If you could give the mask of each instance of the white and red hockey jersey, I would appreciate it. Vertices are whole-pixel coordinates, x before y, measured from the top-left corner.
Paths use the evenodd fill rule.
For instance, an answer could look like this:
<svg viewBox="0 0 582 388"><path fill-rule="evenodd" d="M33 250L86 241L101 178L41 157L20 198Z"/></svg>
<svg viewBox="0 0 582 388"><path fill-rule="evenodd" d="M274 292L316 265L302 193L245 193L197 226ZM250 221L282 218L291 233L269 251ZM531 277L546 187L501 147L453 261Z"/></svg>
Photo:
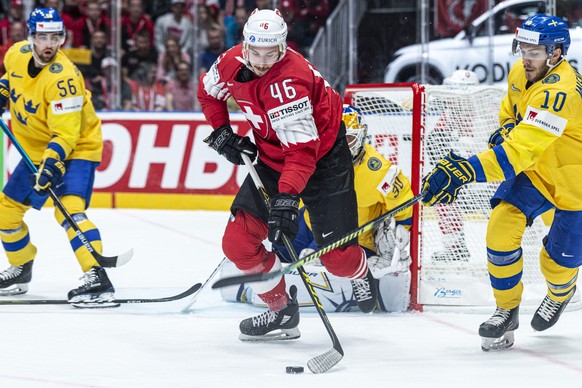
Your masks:
<svg viewBox="0 0 582 388"><path fill-rule="evenodd" d="M263 76L254 78L246 82L237 82L237 76L245 64L242 54L242 48L240 43L221 55L207 73L201 75L198 92L198 98L207 121L215 128L230 122L226 101L231 95L252 127L260 159L270 167L282 174L279 183L279 191L297 194L301 192L315 169L317 161L323 157L332 147L336 140L340 126L342 113L342 98L323 78L316 68L300 54L291 49L287 49L286 55Z"/></svg>

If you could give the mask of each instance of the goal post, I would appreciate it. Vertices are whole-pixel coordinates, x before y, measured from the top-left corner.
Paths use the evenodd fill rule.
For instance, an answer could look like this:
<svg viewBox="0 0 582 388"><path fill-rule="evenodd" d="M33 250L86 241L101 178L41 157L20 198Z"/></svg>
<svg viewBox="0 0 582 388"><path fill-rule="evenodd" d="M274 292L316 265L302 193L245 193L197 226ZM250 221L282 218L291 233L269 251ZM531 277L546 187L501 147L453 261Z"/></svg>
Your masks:
<svg viewBox="0 0 582 388"><path fill-rule="evenodd" d="M397 83L393 84L364 84L348 85L344 94L344 103L358 107L362 112L368 128L369 141L389 160L394 163L409 177L414 194L420 192L422 179L432 168L436 162L451 150L465 158L487 149L489 136L499 125L498 112L505 90L495 86L473 86L455 89L448 86L422 85L415 83ZM418 310L431 307L462 307L469 309L495 306L488 274L485 237L491 208L489 201L498 186L498 183L474 183L462 189L456 202L450 205L438 205L433 207L415 206L410 237L411 272L410 308ZM527 228L522 241L524 264L522 279L524 286L522 307L537 307L546 294L545 282L539 268L539 252L548 228L539 216L532 226Z"/></svg>

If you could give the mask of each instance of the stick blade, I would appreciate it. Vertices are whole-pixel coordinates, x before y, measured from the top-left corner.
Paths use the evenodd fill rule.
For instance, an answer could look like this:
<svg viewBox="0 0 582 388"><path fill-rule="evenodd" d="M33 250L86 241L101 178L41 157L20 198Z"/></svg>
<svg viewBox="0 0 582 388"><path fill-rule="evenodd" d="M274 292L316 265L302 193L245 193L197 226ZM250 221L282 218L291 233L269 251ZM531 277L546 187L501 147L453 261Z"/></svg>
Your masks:
<svg viewBox="0 0 582 388"><path fill-rule="evenodd" d="M128 251L120 255L110 257L101 255L96 252L91 252L100 266L108 268L117 267L122 266L126 264L132 259L133 255L133 248Z"/></svg>
<svg viewBox="0 0 582 388"><path fill-rule="evenodd" d="M126 264L132 259L134 251L132 247L130 250L118 256L117 259L116 267L122 266Z"/></svg>
<svg viewBox="0 0 582 388"><path fill-rule="evenodd" d="M311 359L307 363L308 367L312 373L317 374L326 372L338 363L340 362L343 357L343 353L339 351L335 348L333 348L328 351L322 354Z"/></svg>

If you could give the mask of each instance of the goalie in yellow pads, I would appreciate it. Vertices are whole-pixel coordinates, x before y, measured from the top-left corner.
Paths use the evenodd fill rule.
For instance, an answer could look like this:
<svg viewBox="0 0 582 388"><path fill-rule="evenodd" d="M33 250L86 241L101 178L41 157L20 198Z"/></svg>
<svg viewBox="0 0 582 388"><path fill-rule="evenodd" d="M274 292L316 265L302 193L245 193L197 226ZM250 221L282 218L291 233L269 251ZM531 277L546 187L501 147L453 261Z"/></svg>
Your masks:
<svg viewBox="0 0 582 388"><path fill-rule="evenodd" d="M10 106L12 132L23 149L38 169L38 173L32 177L24 160L17 165L0 195L0 237L10 264L9 268L0 273L0 295L26 294L32 275L32 266L37 253L36 247L32 244L27 225L23 220L24 214L31 208L40 209L48 198L47 188L53 189L93 247L100 252L102 245L99 230L86 216L85 211L90 202L96 169L101 159L103 145L101 133L101 124L92 104L89 92L85 90L83 77L77 68L59 49L65 39L65 31L61 17L54 8L37 8L31 13L27 23L29 40L16 43L8 50L4 59L6 73L0 80L0 106L3 111L9 102ZM55 209L55 218L67 233L71 246L84 273L82 285L68 293L69 301L79 307L114 307L114 288L105 271L86 248L59 210Z"/></svg>

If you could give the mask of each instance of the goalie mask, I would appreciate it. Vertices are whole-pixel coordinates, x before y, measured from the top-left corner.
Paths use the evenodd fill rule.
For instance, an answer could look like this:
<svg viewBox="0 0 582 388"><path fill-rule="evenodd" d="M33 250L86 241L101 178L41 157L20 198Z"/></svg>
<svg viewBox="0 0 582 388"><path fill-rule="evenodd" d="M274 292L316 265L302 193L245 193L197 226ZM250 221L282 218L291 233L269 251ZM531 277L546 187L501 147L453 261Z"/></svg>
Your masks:
<svg viewBox="0 0 582 388"><path fill-rule="evenodd" d="M251 14L243 29L243 34L242 53L248 67L259 76L264 75L273 65L284 57L286 50L287 26L279 10L261 10L255 9Z"/></svg>
<svg viewBox="0 0 582 388"><path fill-rule="evenodd" d="M561 48L562 52L562 58L566 55L571 42L568 25L561 19L555 16L540 14L532 16L525 20L521 26L516 29L515 37L513 41L512 53L525 59L534 60L546 60L546 64L550 69L556 66L550 64L550 59L556 48ZM535 46L546 46L540 48ZM525 46L529 49L524 50Z"/></svg>
<svg viewBox="0 0 582 388"><path fill-rule="evenodd" d="M453 73L443 80L443 85L447 86L451 88L456 88L461 89L466 88L470 86L475 86L480 84L479 78L473 71L460 69L453 72Z"/></svg>
<svg viewBox="0 0 582 388"><path fill-rule="evenodd" d="M363 115L360 109L350 105L344 105L343 109L342 120L344 122L346 129L346 139L351 152L354 163L359 162L359 160L363 155L363 148L367 134L367 126L363 121Z"/></svg>
<svg viewBox="0 0 582 388"><path fill-rule="evenodd" d="M65 42L65 30L62 18L54 8L36 8L31 13L27 22L28 34L28 40L31 46L33 56L36 62L43 66L49 63L53 59L60 47Z"/></svg>

